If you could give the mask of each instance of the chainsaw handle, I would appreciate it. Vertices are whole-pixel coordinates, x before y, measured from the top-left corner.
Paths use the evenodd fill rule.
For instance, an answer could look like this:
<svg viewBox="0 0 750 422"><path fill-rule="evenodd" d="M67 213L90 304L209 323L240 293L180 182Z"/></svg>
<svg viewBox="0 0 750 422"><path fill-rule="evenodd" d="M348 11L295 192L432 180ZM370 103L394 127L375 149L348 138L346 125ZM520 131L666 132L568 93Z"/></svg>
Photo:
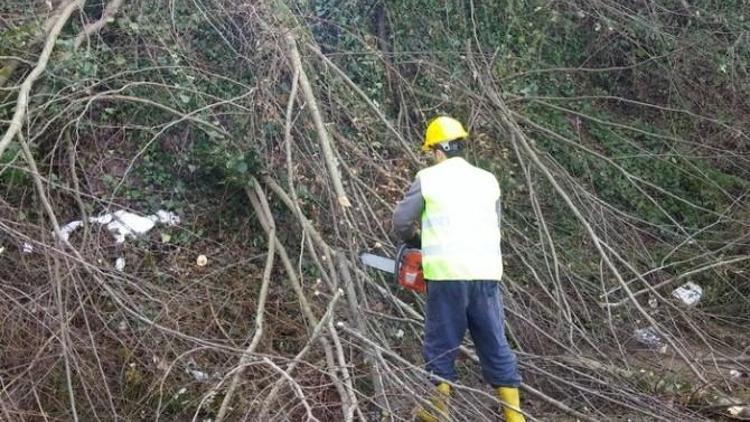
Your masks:
<svg viewBox="0 0 750 422"><path fill-rule="evenodd" d="M406 251L409 247L406 242L398 245L396 256L394 262L394 282L399 285L399 277L403 256Z"/></svg>
<svg viewBox="0 0 750 422"><path fill-rule="evenodd" d="M399 249L404 246L408 248L415 249L421 249L421 235L418 233L414 233L410 238L403 242L403 244L399 246Z"/></svg>

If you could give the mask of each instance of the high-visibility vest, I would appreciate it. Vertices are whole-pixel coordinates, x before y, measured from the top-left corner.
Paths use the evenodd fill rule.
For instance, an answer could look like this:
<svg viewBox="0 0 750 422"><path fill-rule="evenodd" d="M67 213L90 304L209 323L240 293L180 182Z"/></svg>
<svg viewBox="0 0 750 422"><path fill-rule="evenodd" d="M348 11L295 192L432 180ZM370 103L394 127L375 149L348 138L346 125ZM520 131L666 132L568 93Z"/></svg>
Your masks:
<svg viewBox="0 0 750 422"><path fill-rule="evenodd" d="M500 246L500 231L496 205L500 195L498 183L494 175L471 165L461 158L455 157L423 170L418 173L422 193L425 203L421 221L422 229L421 233L422 263L425 279L432 281L443 280L501 280L503 270Z"/></svg>

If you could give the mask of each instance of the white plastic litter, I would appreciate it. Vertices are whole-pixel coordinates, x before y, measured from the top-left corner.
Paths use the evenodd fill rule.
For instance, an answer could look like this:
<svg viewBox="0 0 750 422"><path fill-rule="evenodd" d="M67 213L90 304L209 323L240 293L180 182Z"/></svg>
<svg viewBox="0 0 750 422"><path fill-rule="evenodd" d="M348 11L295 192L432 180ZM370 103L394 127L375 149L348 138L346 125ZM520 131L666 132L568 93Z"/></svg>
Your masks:
<svg viewBox="0 0 750 422"><path fill-rule="evenodd" d="M83 222L79 220L75 221L73 221L67 224L60 229L60 232L61 238L67 241L69 238L70 234L84 224L83 223Z"/></svg>
<svg viewBox="0 0 750 422"><path fill-rule="evenodd" d="M90 217L88 220L90 224L106 225L107 230L111 232L115 239L115 243L119 244L123 244L128 237L133 238L143 235L150 231L157 223L173 226L180 223L180 217L170 211L158 210L155 214L147 216L142 216L123 210L118 210L113 213L109 213L94 217ZM61 238L67 241L72 233L83 225L83 221L79 220L75 220L68 223L60 229ZM123 271L126 263L124 257L120 256L115 260L115 267L117 271ZM31 245L25 243L23 249L23 253L28 254L34 250Z"/></svg>
<svg viewBox="0 0 750 422"><path fill-rule="evenodd" d="M683 285L679 287L672 292L672 296L678 299L685 305L689 307L696 305L700 300L703 294L703 290L702 287L692 282L688 282Z"/></svg>
<svg viewBox="0 0 750 422"><path fill-rule="evenodd" d="M172 225L176 225L180 223L180 217L175 214L171 212L162 210L158 210L155 215L159 223L163 224ZM152 218L155 216L151 216L148 218Z"/></svg>
<svg viewBox="0 0 750 422"><path fill-rule="evenodd" d="M209 375L205 372L193 369L189 369L185 371L187 372L198 382L205 382L209 380Z"/></svg>
<svg viewBox="0 0 750 422"><path fill-rule="evenodd" d="M729 407L727 410L731 415L736 417L740 415L744 410L744 407L742 406L731 406L733 407Z"/></svg>
<svg viewBox="0 0 750 422"><path fill-rule="evenodd" d="M732 381L737 383L750 385L750 373L741 371L735 369L731 369L729 373L730 377Z"/></svg>
<svg viewBox="0 0 750 422"><path fill-rule="evenodd" d="M112 233L115 238L115 243L121 244L129 237L135 238L136 236L145 234L155 226L155 220L151 218L142 216L122 210L119 210L112 214L106 214L102 216L90 219L91 222L102 224L106 224L106 228Z"/></svg>
<svg viewBox="0 0 750 422"><path fill-rule="evenodd" d="M133 238L144 234L151 230L157 223L171 225L176 225L180 223L180 217L170 211L158 210L155 214L147 216L142 216L123 210L119 210L112 213L105 214L95 217L89 218L88 223L104 225L113 235L117 244L123 244L128 237ZM81 220L77 220L67 223L61 230L61 236L66 240L76 230L84 224Z"/></svg>
<svg viewBox="0 0 750 422"><path fill-rule="evenodd" d="M663 345L662 340L657 331L654 327L649 327L645 328L637 329L634 332L634 336L637 341L642 344L655 349L659 348Z"/></svg>
<svg viewBox="0 0 750 422"><path fill-rule="evenodd" d="M34 246L27 242L24 242L23 246L22 247L22 254L27 255L32 253L34 248L32 247Z"/></svg>

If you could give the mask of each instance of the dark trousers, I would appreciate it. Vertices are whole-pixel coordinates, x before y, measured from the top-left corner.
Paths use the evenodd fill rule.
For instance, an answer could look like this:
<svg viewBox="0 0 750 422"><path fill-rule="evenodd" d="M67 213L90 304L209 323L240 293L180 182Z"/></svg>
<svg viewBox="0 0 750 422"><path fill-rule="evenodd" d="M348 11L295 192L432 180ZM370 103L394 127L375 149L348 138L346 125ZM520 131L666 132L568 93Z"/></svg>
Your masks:
<svg viewBox="0 0 750 422"><path fill-rule="evenodd" d="M502 302L502 295L497 281L476 280L462 281L438 281L428 282L427 293L427 306L425 328L424 355L427 371L441 378L452 381L457 379L454 363L465 333L468 328L476 348L485 380L494 387L518 387L521 382L515 355L509 347L504 330L504 312Z"/></svg>

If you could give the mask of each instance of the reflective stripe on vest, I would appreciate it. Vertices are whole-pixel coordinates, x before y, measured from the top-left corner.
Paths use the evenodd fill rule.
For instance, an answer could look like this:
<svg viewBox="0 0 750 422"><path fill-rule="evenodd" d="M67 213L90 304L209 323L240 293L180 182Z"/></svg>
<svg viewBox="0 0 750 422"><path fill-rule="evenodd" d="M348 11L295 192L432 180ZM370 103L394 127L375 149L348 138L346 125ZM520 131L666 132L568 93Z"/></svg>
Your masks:
<svg viewBox="0 0 750 422"><path fill-rule="evenodd" d="M499 188L496 178L490 173L472 166L460 158L452 158L420 171L418 175L425 204L422 216L422 262L425 279L434 281L441 280L500 280L502 276L502 265L499 224L495 206L500 194Z"/></svg>

